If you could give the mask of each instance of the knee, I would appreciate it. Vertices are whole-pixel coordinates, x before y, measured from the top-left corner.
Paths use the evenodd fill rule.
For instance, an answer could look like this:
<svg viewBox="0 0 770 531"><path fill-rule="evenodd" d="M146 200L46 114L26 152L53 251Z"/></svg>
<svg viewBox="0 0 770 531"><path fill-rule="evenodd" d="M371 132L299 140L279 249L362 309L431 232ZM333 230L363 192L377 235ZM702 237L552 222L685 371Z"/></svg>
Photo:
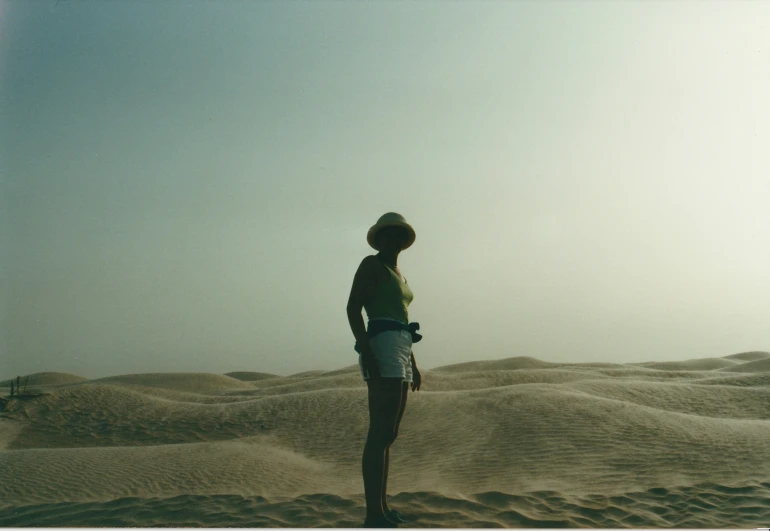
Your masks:
<svg viewBox="0 0 770 531"><path fill-rule="evenodd" d="M390 446L395 440L397 436L397 430L389 431L391 430L373 430L369 432L369 440L379 446L386 447Z"/></svg>

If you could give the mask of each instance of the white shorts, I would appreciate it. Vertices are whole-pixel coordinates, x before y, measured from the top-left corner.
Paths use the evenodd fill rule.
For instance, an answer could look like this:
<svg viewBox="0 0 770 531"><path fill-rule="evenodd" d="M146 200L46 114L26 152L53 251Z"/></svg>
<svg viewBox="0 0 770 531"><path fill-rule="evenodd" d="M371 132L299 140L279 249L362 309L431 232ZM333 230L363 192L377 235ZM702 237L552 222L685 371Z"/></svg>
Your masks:
<svg viewBox="0 0 770 531"><path fill-rule="evenodd" d="M407 330L390 330L378 334L370 339L370 344L374 353L382 377L404 378L408 382L412 382L411 352L412 342L412 334ZM369 377L363 366L361 355L359 353L359 368L363 379L368 381Z"/></svg>

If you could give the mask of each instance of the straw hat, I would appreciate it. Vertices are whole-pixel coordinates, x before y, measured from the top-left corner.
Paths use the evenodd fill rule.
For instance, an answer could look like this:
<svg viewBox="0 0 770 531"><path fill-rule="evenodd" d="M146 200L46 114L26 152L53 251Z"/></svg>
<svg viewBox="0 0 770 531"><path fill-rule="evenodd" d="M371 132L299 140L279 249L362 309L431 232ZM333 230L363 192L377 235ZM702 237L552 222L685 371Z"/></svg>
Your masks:
<svg viewBox="0 0 770 531"><path fill-rule="evenodd" d="M404 228L408 232L408 236L407 240L402 247L402 250L411 246L414 242L416 238L415 232L412 226L407 223L402 215L394 212L389 212L380 217L375 225L370 228L367 234L367 241L372 248L379 250L375 244L375 239L379 230L387 227L396 226Z"/></svg>

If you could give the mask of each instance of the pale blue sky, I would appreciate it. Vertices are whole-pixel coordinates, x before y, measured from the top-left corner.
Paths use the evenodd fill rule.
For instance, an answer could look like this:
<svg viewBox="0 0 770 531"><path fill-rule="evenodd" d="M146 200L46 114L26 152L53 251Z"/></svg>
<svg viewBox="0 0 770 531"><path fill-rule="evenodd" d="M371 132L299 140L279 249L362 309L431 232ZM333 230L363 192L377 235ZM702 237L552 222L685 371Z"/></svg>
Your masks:
<svg viewBox="0 0 770 531"><path fill-rule="evenodd" d="M367 253L366 231L385 211L400 211L417 230L417 241L398 261L415 294L409 317L421 323L425 339L413 349L420 367L526 355L553 362L680 360L770 348L770 2L708 2L234 1L59 0L0 0L0 160L2 319L0 378L42 371L64 371L91 377L140 372L261 371L282 374L344 367L357 361L344 308L355 268Z"/></svg>

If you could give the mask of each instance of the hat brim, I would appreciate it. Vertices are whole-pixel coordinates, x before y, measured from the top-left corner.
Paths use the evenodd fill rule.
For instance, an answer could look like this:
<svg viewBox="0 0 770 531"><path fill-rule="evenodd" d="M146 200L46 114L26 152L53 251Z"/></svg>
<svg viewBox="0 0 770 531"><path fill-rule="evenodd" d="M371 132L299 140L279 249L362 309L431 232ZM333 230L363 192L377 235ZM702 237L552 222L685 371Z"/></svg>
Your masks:
<svg viewBox="0 0 770 531"><path fill-rule="evenodd" d="M367 234L367 241L370 246L376 250L380 250L376 245L376 235L383 228L395 226L403 228L407 231L408 235L407 241L404 244L401 249L403 250L409 248L414 242L416 238L416 234L412 226L404 222L394 221L392 222L378 223L370 228Z"/></svg>

